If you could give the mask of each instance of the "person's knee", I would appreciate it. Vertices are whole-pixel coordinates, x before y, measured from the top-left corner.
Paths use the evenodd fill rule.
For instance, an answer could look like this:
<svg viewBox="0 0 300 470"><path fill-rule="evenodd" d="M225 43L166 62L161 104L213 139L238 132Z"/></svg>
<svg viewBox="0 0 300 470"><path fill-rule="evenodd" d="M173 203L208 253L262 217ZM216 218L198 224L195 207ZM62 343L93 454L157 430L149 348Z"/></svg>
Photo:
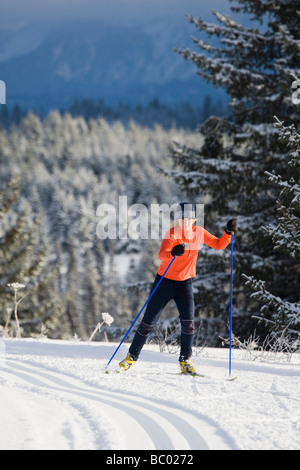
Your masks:
<svg viewBox="0 0 300 470"><path fill-rule="evenodd" d="M154 327L154 325L150 325L143 322L142 321L138 328L138 333L143 336L148 336L150 334Z"/></svg>
<svg viewBox="0 0 300 470"><path fill-rule="evenodd" d="M181 325L182 333L183 333L187 335L193 335L195 330L195 324L194 320L183 320L181 321Z"/></svg>

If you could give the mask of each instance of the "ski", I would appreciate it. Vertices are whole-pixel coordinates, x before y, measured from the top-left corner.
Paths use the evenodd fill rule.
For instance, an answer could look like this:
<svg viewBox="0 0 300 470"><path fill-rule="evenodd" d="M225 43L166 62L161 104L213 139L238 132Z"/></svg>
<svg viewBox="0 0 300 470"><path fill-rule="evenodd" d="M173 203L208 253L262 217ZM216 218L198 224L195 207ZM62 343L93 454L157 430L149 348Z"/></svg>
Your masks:
<svg viewBox="0 0 300 470"><path fill-rule="evenodd" d="M177 375L181 376L181 375L194 377L205 378L212 378L206 375L197 373L192 373L178 372L174 374ZM107 374L118 374L123 373L128 371L130 369L125 369L119 368L121 369L110 370L106 369L105 372ZM227 381L232 381L230 382L236 381L238 377L236 375L235 377L224 379Z"/></svg>
<svg viewBox="0 0 300 470"><path fill-rule="evenodd" d="M179 372L175 374L178 375L185 375L195 377L206 378L211 379L211 377L209 376L197 373L189 373ZM232 382L236 380L237 380L238 377L236 376L234 377L225 379L226 381L230 381Z"/></svg>
<svg viewBox="0 0 300 470"><path fill-rule="evenodd" d="M130 369L126 369L120 368L121 369L110 370L110 372L107 368L105 371L106 374L117 373L121 373L126 372Z"/></svg>
<svg viewBox="0 0 300 470"><path fill-rule="evenodd" d="M175 374L177 375L181 375L190 376L194 377L207 378L208 376L201 374L195 372L195 373L179 372Z"/></svg>

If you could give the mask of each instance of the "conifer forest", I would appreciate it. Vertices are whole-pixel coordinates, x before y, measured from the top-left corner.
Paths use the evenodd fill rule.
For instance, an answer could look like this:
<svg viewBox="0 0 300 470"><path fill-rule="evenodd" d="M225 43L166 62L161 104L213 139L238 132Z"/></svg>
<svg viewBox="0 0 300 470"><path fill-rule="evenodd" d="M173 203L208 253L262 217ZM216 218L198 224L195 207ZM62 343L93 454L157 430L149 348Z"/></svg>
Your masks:
<svg viewBox="0 0 300 470"><path fill-rule="evenodd" d="M172 204L182 201L204 204L204 227L218 237L222 235L229 219L235 216L238 227L234 240L233 329L237 344L254 335L261 341L271 333L274 338L282 335L299 349L300 336L300 1L230 0L232 16L214 12L214 23L205 22L201 17L188 16L194 47L175 44L173 54L192 64L200 78L227 93L229 103L196 112L190 107L178 108L172 120L172 108L162 108L158 102L147 108L128 117L127 109L115 117L94 106L92 111L79 101L67 110L54 109L43 115L29 110L9 119L1 104L0 151L0 326L2 334L68 339L75 336L83 340L89 338L105 311L114 317L113 327L103 328L95 339L120 340L147 298L159 264L158 254L161 239L126 238L102 239L97 236L98 206L102 204L118 205L120 196L126 196L129 205L142 204L150 209L152 204ZM197 275L193 282L199 343L209 346L220 346L223 339L229 336L228 326L230 279L230 249L220 252L204 246L199 253ZM171 303L161 317L161 327L170 333L176 328L177 310ZM243 13L249 20L247 28L233 19L236 13Z"/></svg>

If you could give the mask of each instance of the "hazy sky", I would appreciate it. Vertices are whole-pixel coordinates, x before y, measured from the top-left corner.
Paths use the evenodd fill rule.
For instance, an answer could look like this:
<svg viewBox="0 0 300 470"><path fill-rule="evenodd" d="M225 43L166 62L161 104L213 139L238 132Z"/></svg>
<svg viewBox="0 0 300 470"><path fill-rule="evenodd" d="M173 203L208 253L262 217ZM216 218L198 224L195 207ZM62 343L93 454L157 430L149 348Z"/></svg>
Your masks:
<svg viewBox="0 0 300 470"><path fill-rule="evenodd" d="M208 16L213 7L221 12L228 12L230 4L227 0L117 0L0 0L0 25L31 20L35 20L53 19L57 20L69 18L100 18L124 22L149 19L158 16L174 15L178 16L190 13L196 16L203 16L204 11Z"/></svg>

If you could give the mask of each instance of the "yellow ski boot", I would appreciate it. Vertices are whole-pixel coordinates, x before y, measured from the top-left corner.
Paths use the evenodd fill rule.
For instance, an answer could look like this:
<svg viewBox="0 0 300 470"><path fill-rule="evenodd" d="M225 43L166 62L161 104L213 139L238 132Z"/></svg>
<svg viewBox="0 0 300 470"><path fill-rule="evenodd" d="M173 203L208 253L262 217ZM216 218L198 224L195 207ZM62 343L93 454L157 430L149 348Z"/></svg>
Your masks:
<svg viewBox="0 0 300 470"><path fill-rule="evenodd" d="M197 373L196 369L193 364L194 364L194 361L191 361L189 358L188 360L179 362L180 366L181 373L186 374L196 375Z"/></svg>
<svg viewBox="0 0 300 470"><path fill-rule="evenodd" d="M129 369L136 361L132 359L132 358L128 353L125 359L120 362L119 365L121 369L125 371Z"/></svg>

